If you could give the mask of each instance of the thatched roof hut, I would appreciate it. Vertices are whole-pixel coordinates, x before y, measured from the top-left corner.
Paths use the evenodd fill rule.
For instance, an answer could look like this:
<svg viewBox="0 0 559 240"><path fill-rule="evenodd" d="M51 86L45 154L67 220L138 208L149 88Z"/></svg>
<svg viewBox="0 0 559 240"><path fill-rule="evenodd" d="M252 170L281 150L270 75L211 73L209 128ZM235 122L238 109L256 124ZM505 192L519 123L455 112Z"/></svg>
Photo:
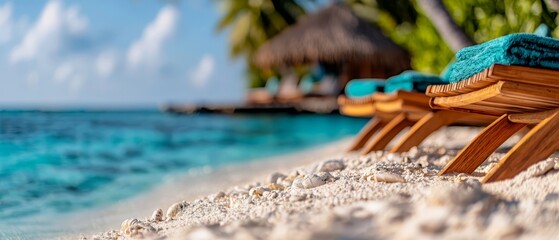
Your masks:
<svg viewBox="0 0 559 240"><path fill-rule="evenodd" d="M297 65L318 62L330 65L337 65L351 63L366 64L371 68L385 73L381 75L391 76L410 68L410 57L407 51L390 40L375 26L358 17L348 6L341 4L334 4L306 17L293 26L288 28L262 46L255 55L254 62L259 66L265 68Z"/></svg>

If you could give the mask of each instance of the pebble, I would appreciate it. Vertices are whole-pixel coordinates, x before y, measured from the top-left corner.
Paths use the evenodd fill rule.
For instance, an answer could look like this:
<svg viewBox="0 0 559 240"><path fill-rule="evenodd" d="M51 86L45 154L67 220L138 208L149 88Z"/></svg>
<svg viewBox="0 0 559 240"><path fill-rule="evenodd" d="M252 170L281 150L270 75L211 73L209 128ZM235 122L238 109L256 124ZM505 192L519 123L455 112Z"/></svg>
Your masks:
<svg viewBox="0 0 559 240"><path fill-rule="evenodd" d="M444 155L435 162L433 163L436 165L442 167L446 166L451 160L451 157L447 155Z"/></svg>
<svg viewBox="0 0 559 240"><path fill-rule="evenodd" d="M270 175L269 176L267 182L270 183L277 183L278 181L278 179L282 179L286 178L286 175L283 174L278 172L275 172Z"/></svg>
<svg viewBox="0 0 559 240"><path fill-rule="evenodd" d="M269 189L272 190L283 190L285 189L284 185L279 184L275 183L270 183L268 186Z"/></svg>
<svg viewBox="0 0 559 240"><path fill-rule="evenodd" d="M466 174L462 173L461 173L457 175L454 180L455 183L464 183L468 177Z"/></svg>
<svg viewBox="0 0 559 240"><path fill-rule="evenodd" d="M541 176L545 174L553 169L555 165L555 162L553 161L548 160L548 161L541 162L539 163L531 169L530 173L531 176L536 177Z"/></svg>
<svg viewBox="0 0 559 240"><path fill-rule="evenodd" d="M318 167L318 171L321 172L329 172L339 170L343 170L345 167L344 162L341 160L329 160L322 162Z"/></svg>
<svg viewBox="0 0 559 240"><path fill-rule="evenodd" d="M426 156L421 156L417 161L417 162L420 166L424 168L429 166L429 164L428 157Z"/></svg>
<svg viewBox="0 0 559 240"><path fill-rule="evenodd" d="M442 155L446 154L447 150L445 149L447 148L441 147L437 149L437 153L438 155Z"/></svg>
<svg viewBox="0 0 559 240"><path fill-rule="evenodd" d="M214 202L219 199L224 197L227 195L223 192L220 192L213 194L208 197L209 200L213 202Z"/></svg>
<svg viewBox="0 0 559 240"><path fill-rule="evenodd" d="M262 196L264 192L271 190L263 187L255 187L253 188L249 191L249 195L252 196Z"/></svg>
<svg viewBox="0 0 559 240"><path fill-rule="evenodd" d="M151 221L155 222L159 222L163 220L163 210L161 209L156 209L153 213L150 219Z"/></svg>
<svg viewBox="0 0 559 240"><path fill-rule="evenodd" d="M293 202L302 201L306 199L307 198L306 194L296 194L298 195L294 195L290 196L289 201Z"/></svg>
<svg viewBox="0 0 559 240"><path fill-rule="evenodd" d="M407 152L407 156L413 159L417 158L418 156L419 158L420 151L419 153L419 149L415 146L413 147Z"/></svg>
<svg viewBox="0 0 559 240"><path fill-rule="evenodd" d="M166 213L166 218L167 220L171 220L173 219L186 207L187 203L185 202L179 202L174 204L169 207Z"/></svg>
<svg viewBox="0 0 559 240"><path fill-rule="evenodd" d="M375 173L375 174L368 177L367 178L368 181L382 182L389 183L405 183L406 181L404 178L399 175L391 173L386 172L383 172L379 173Z"/></svg>
<svg viewBox="0 0 559 240"><path fill-rule="evenodd" d="M301 185L305 188L308 188L306 189L317 187L325 184L327 182L321 176L314 174L307 176L306 177L302 179Z"/></svg>

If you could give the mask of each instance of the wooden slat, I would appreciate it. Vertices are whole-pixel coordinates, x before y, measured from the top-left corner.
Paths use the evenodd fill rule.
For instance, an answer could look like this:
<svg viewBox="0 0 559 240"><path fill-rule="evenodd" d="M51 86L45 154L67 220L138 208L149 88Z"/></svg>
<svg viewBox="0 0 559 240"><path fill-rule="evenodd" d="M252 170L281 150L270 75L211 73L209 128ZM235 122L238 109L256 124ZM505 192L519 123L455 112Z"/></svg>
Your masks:
<svg viewBox="0 0 559 240"><path fill-rule="evenodd" d="M533 164L548 157L556 151L559 147L559 112L555 112L550 116L546 118L532 129L510 150L484 178L482 182L487 183L507 179L513 177Z"/></svg>
<svg viewBox="0 0 559 240"><path fill-rule="evenodd" d="M414 124L408 120L406 114L402 113L393 118L369 143L368 142L361 152L363 154L367 154L373 151L378 150L383 150L390 142L395 136L405 128Z"/></svg>
<svg viewBox="0 0 559 240"><path fill-rule="evenodd" d="M427 137L440 128L447 125L457 121L460 119L470 117L474 117L475 114L466 113L449 111L439 111L435 112L431 112L427 114L421 119L411 127L411 128L404 136L390 151L391 153L400 152L405 152L409 150L414 146L418 145Z"/></svg>
<svg viewBox="0 0 559 240"><path fill-rule="evenodd" d="M529 84L557 88L559 88L559 71L555 70L518 66L512 66L496 64L482 72L460 82L446 85L433 85L428 87L426 94L431 97L443 97L454 96L471 92L488 86L499 81L504 81Z"/></svg>
<svg viewBox="0 0 559 240"><path fill-rule="evenodd" d="M378 118L373 118L365 125L356 137L354 141L351 145L348 150L349 152L354 151L361 149L374 134L376 132L380 129L385 126L387 122L382 120Z"/></svg>
<svg viewBox="0 0 559 240"><path fill-rule="evenodd" d="M358 105L346 104L348 105L344 105L340 106L339 110L341 114L349 116L360 117L371 117L375 114L376 110L375 112L374 104L362 104Z"/></svg>
<svg viewBox="0 0 559 240"><path fill-rule="evenodd" d="M545 119L548 118L559 111L559 109L555 109L551 110L540 112L533 113L515 114L508 115L509 121L519 123L531 124L535 124L539 123Z"/></svg>
<svg viewBox="0 0 559 240"><path fill-rule="evenodd" d="M559 88L554 88L514 82L500 81L491 86L472 92L456 96L444 97L437 97L432 99L431 106L437 109L468 109L466 110L493 115L500 115L506 113L517 113L543 111L556 108L559 108Z"/></svg>
<svg viewBox="0 0 559 240"><path fill-rule="evenodd" d="M482 131L465 147L459 152L457 156L440 171L439 175L450 173L466 173L470 174L474 172L476 168L484 162L486 158L490 156L497 148L515 133L527 125L519 123L513 123L509 121L507 115L503 115Z"/></svg>

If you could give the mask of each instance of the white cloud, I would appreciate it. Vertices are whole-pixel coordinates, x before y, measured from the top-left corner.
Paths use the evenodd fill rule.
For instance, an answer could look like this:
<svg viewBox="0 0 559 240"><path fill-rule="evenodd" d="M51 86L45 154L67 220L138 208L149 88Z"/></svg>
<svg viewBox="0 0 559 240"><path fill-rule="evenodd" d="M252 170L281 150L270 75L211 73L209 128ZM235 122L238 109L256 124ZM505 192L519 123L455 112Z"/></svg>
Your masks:
<svg viewBox="0 0 559 240"><path fill-rule="evenodd" d="M214 71L215 67L215 61L212 55L204 55L198 65L190 74L190 79L193 85L200 87L205 86L212 75Z"/></svg>
<svg viewBox="0 0 559 240"><path fill-rule="evenodd" d="M71 92L76 92L81 89L85 81L84 72L86 72L88 65L79 59L74 59L71 61L67 61L62 63L57 66L54 72L53 77L54 82L58 84L62 84L68 87Z"/></svg>
<svg viewBox="0 0 559 240"><path fill-rule="evenodd" d="M11 4L8 2L1 6L0 7L0 43L5 43L11 40L13 32L13 25L11 17L12 13L12 8Z"/></svg>
<svg viewBox="0 0 559 240"><path fill-rule="evenodd" d="M179 15L178 11L172 6L167 6L160 10L155 20L146 26L140 39L139 39L132 44L128 51L127 57L128 65L133 68L141 67L153 67L158 65L161 52L163 45L174 33L178 21Z"/></svg>
<svg viewBox="0 0 559 240"><path fill-rule="evenodd" d="M69 63L61 63L56 69L54 73L54 81L57 83L63 83L69 81L69 80L72 76L75 70L73 65Z"/></svg>
<svg viewBox="0 0 559 240"><path fill-rule="evenodd" d="M107 77L113 74L116 68L117 62L117 54L113 51L107 50L98 55L96 61L96 70L98 75L102 77Z"/></svg>
<svg viewBox="0 0 559 240"><path fill-rule="evenodd" d="M10 61L13 63L29 60L33 60L42 54L47 55L52 54L63 45L64 37L78 35L82 33L87 29L88 21L85 17L80 15L79 11L76 7L72 7L65 9L61 2L54 0L47 3L37 21L25 35L22 41L11 50Z"/></svg>

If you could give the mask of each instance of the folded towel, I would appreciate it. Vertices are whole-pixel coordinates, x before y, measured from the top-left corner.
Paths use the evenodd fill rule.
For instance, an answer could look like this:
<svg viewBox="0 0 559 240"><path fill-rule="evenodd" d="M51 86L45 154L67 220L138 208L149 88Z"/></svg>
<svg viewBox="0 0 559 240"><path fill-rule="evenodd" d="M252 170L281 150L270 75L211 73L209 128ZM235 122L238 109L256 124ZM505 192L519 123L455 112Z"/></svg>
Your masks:
<svg viewBox="0 0 559 240"><path fill-rule="evenodd" d="M268 79L266 83L265 88L271 95L274 95L278 93L280 83L279 79L275 76L273 76Z"/></svg>
<svg viewBox="0 0 559 240"><path fill-rule="evenodd" d="M346 96L352 98L356 98L365 97L372 94L376 92L381 92L384 90L385 80L377 79L354 79L349 81L345 88L345 92Z"/></svg>
<svg viewBox="0 0 559 240"><path fill-rule="evenodd" d="M559 69L559 41L555 39L547 37L543 37L533 34L520 33L518 34L512 34L489 41L485 43L461 49L456 55L457 62L450 67L450 82L454 83L468 78L480 72L494 64L519 65L534 67L554 69Z"/></svg>
<svg viewBox="0 0 559 240"><path fill-rule="evenodd" d="M451 66L455 63L455 60L453 58L445 67L439 76L441 79L447 83L449 82L450 76L450 71L449 71Z"/></svg>
<svg viewBox="0 0 559 240"><path fill-rule="evenodd" d="M438 76L434 75L423 74L418 72L409 70L397 75L390 78L386 81L385 88L385 93L391 93L395 92L399 90L410 91L425 92L428 85L449 83Z"/></svg>

